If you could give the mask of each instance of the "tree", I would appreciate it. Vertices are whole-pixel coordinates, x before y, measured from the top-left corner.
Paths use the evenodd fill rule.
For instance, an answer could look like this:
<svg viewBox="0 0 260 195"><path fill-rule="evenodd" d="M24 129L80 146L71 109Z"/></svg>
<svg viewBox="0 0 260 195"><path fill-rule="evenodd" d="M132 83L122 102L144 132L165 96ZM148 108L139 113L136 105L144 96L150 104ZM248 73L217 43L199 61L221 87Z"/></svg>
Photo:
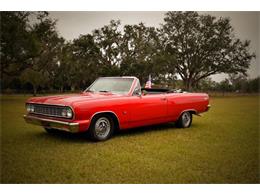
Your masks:
<svg viewBox="0 0 260 195"><path fill-rule="evenodd" d="M33 37L37 43L39 52L39 55L36 56L32 58L33 66L34 70L38 71L40 70L44 70L49 73L50 76L54 76L53 73L53 69L54 69L58 66L59 58L60 56L61 58L61 52L64 45L65 40L61 37L58 34L56 27L56 20L51 19L48 15L48 12L37 16L39 22L32 25L32 30L31 32Z"/></svg>
<svg viewBox="0 0 260 195"><path fill-rule="evenodd" d="M121 55L122 61L120 68L121 74L126 75L134 75L138 77L143 84L148 77L150 73L154 79L160 80L159 77L165 77L164 61L167 59L164 54L163 49L158 31L153 27L147 27L142 23L141 23L137 25L124 25L124 31L122 39L121 51L122 51Z"/></svg>
<svg viewBox="0 0 260 195"><path fill-rule="evenodd" d="M71 43L67 43L60 47L60 52L58 55L58 59L57 64L52 67L52 73L53 75L52 80L54 84L54 86L60 90L60 92L64 92L64 90L65 86L69 85L70 77L69 78L70 74L71 67L73 63L72 56L72 49Z"/></svg>
<svg viewBox="0 0 260 195"><path fill-rule="evenodd" d="M243 91L245 92L246 91L245 87L246 88L247 79L245 75L241 74L236 74L232 73L234 74L229 74L229 78L228 78L232 86L233 90L237 92L241 92Z"/></svg>
<svg viewBox="0 0 260 195"><path fill-rule="evenodd" d="M197 84L200 80L212 75L219 73L240 73L245 74L250 64L251 59L256 55L249 52L250 41L242 41L234 36L233 30L230 24L230 19L226 18L221 18L217 19L216 17L208 15L200 15L196 12L170 12L166 13L162 27L164 39L166 39L166 51L175 56L176 60L173 66L175 66L177 72L182 79L185 85L187 90L189 90Z"/></svg>
<svg viewBox="0 0 260 195"><path fill-rule="evenodd" d="M122 35L120 29L119 31L120 21L111 20L109 24L102 27L102 28L94 30L93 32L93 36L94 42L99 51L99 54L96 62L97 67L99 70L101 75L105 76L109 76L118 75L120 74L119 69L119 68L121 61L120 51L121 39Z"/></svg>
<svg viewBox="0 0 260 195"><path fill-rule="evenodd" d="M259 93L260 91L260 77L256 77L256 78L248 80L247 85L247 92L252 92Z"/></svg>
<svg viewBox="0 0 260 195"><path fill-rule="evenodd" d="M1 59L1 75L4 74L12 77L19 76L23 73L29 78L28 72L31 72L35 77L39 74L35 72L48 73L48 77L53 79L54 77L53 70L59 61L58 57L62 46L64 43L64 39L59 36L56 29L56 21L50 18L47 12L1 12L1 45L0 49ZM37 83L34 87L37 92ZM33 69L30 71L27 69ZM32 83L36 83L34 80Z"/></svg>
<svg viewBox="0 0 260 195"><path fill-rule="evenodd" d="M232 90L232 87L228 79L226 77L226 79L220 82L217 86L218 90L222 91L222 92L224 96L225 92L228 92Z"/></svg>
<svg viewBox="0 0 260 195"><path fill-rule="evenodd" d="M0 49L1 67L1 74L6 74L10 76L16 76L20 74L25 69L32 66L32 58L38 55L39 53L38 47L37 43L32 35L31 31L31 27L29 23L29 17L33 14L30 12L0 12L0 23L1 27L0 40L1 45Z"/></svg>
<svg viewBox="0 0 260 195"><path fill-rule="evenodd" d="M100 47L95 43L94 36L90 34L86 34L88 35L82 35L77 39L73 40L72 48L72 58L73 62L71 65L71 71L70 69L71 74L70 74L72 79L76 86L77 85L83 85L84 89L88 85L92 83L96 78L104 73L103 66L100 57L101 59ZM111 65L106 65L109 66L113 66Z"/></svg>
<svg viewBox="0 0 260 195"><path fill-rule="evenodd" d="M29 68L25 70L24 70L21 75L21 79L24 84L26 83L30 83L33 87L33 95L36 96L38 88L41 87L45 86L48 81L48 73L44 71L36 71Z"/></svg>
<svg viewBox="0 0 260 195"><path fill-rule="evenodd" d="M206 77L206 78L200 80L198 84L198 89L202 90L203 91L214 91L216 89L217 83L218 82L213 81L210 77Z"/></svg>

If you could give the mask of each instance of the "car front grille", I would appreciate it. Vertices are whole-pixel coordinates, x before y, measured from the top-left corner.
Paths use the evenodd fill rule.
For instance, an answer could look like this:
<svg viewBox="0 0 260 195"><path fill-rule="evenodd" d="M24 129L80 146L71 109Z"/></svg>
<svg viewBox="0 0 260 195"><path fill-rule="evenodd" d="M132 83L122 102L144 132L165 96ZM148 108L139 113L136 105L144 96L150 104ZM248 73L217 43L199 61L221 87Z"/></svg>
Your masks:
<svg viewBox="0 0 260 195"><path fill-rule="evenodd" d="M34 106L34 112L32 113L38 114L45 115L49 116L62 117L62 110L66 107L62 106L58 106L48 105L33 104Z"/></svg>

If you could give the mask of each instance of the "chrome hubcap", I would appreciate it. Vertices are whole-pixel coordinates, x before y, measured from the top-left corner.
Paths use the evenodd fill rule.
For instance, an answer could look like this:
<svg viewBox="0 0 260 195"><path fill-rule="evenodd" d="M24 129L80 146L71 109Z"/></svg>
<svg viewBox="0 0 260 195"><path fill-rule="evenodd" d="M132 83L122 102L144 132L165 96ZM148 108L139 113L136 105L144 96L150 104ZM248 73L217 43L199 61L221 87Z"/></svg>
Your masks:
<svg viewBox="0 0 260 195"><path fill-rule="evenodd" d="M98 119L95 124L95 129L96 135L100 138L105 138L107 137L109 133L111 128L110 122L106 117L102 117Z"/></svg>
<svg viewBox="0 0 260 195"><path fill-rule="evenodd" d="M191 116L189 112L185 112L184 114L183 112L182 119L183 125L184 127L188 127L190 123L191 119Z"/></svg>

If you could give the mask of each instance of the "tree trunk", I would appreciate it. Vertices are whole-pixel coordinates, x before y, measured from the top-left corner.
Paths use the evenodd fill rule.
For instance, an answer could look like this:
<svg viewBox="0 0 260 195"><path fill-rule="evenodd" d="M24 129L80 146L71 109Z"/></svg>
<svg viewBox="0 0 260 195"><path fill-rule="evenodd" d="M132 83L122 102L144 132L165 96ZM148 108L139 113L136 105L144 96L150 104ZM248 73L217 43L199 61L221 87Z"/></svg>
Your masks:
<svg viewBox="0 0 260 195"><path fill-rule="evenodd" d="M192 87L192 83L190 79L185 79L187 80L183 80L185 89L187 91L191 91Z"/></svg>
<svg viewBox="0 0 260 195"><path fill-rule="evenodd" d="M71 85L71 91L75 91L75 85Z"/></svg>
<svg viewBox="0 0 260 195"><path fill-rule="evenodd" d="M64 87L62 85L60 88L60 92L63 93L64 89Z"/></svg>
<svg viewBox="0 0 260 195"><path fill-rule="evenodd" d="M33 96L36 96L37 94L37 86L33 85Z"/></svg>

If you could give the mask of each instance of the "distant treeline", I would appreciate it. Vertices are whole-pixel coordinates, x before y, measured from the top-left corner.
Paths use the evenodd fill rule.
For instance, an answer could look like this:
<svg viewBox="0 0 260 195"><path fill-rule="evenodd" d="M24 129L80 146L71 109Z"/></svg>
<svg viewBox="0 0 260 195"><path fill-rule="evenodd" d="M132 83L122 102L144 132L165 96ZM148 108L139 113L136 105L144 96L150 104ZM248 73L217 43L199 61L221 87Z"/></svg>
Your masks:
<svg viewBox="0 0 260 195"><path fill-rule="evenodd" d="M247 79L246 73L255 54L249 51L250 43L247 39L242 41L235 36L229 18L219 18L209 15L201 15L196 12L167 12L160 28L148 27L141 23L137 25L121 25L119 21L112 20L109 24L99 29L93 29L92 33L80 36L72 41L66 41L58 32L56 28L56 20L50 18L48 12L1 12L1 45L0 49L1 61L1 91L5 93L45 93L83 90L99 76L137 76L143 84L147 81L149 73L152 77L152 82L163 87L180 88L187 90L211 90L245 92L259 92L259 78L253 79ZM212 81L209 76L220 73L228 74L229 78L219 83Z"/></svg>
<svg viewBox="0 0 260 195"><path fill-rule="evenodd" d="M217 93L223 94L227 92L236 93L260 93L259 87L260 81L260 77L252 79L248 79L240 75L235 78L230 77L222 81L218 82L214 81L210 78L203 79L198 85L193 88L193 91L201 92L199 91ZM12 78L8 86L4 86L2 92L7 94L11 94L16 93L20 94L33 93L33 86L30 82L22 83L19 78ZM161 88L180 89L185 90L185 86L181 80L176 80L171 83L165 82L161 82L153 83L152 87L157 88ZM45 93L52 93L71 92L71 86L65 86L61 92L59 88L51 88L47 86L39 86L38 93L44 94ZM79 92L85 90L88 85L86 86L82 86L82 88L78 88L75 92Z"/></svg>
<svg viewBox="0 0 260 195"><path fill-rule="evenodd" d="M241 75L232 75L228 78L220 82L217 82L213 81L209 78L206 79L200 82L198 87L197 89L202 91L220 92L224 93L225 92L247 93L259 93L259 91L260 77L259 77L252 79L248 79L245 77Z"/></svg>

